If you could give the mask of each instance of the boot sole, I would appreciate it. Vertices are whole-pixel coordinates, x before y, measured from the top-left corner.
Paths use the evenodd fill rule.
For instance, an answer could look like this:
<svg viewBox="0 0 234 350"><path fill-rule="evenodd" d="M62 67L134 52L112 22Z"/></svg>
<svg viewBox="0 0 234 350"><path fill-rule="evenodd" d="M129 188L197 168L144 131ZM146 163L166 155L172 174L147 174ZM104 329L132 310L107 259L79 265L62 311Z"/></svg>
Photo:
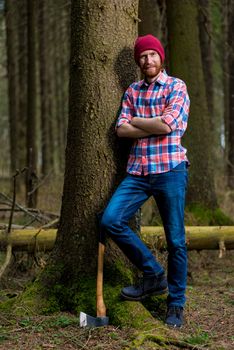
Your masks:
<svg viewBox="0 0 234 350"><path fill-rule="evenodd" d="M160 295L164 294L168 292L168 291L167 287L166 289L158 291L153 292L151 293L145 294L139 297L131 297L121 292L121 296L124 300L133 301L141 301L150 296L159 295Z"/></svg>

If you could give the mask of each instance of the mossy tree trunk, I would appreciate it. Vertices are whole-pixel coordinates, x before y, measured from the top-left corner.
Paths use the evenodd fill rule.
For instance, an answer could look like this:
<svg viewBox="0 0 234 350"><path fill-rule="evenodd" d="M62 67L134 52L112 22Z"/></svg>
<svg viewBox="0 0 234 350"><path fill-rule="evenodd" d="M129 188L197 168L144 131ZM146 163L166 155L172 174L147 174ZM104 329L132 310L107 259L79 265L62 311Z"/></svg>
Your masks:
<svg viewBox="0 0 234 350"><path fill-rule="evenodd" d="M65 175L61 215L61 219L55 246L47 266L38 282L47 293L47 301L53 301L45 308L50 310L54 308L80 310L90 313L95 313L95 293L97 262L98 230L96 214L104 209L110 196L124 173L128 151L128 143L119 144L114 132L114 127L123 91L137 76L132 49L137 32L137 0L109 1L72 1L71 14L71 49L69 117L65 166ZM108 244L106 251L105 275L105 295L108 307L112 316L130 318L128 312L123 311L127 305L121 307L118 316L114 311L119 304L120 284L131 280L132 273L123 256L114 244ZM142 311L143 306L138 304L140 318L142 314L150 316L147 311ZM131 316L129 322L136 322ZM136 305L129 308L135 309Z"/></svg>
<svg viewBox="0 0 234 350"><path fill-rule="evenodd" d="M116 140L114 132L114 126L123 91L118 81L118 75L122 74L131 79L129 72L134 66L130 50L136 35L136 24L135 20L137 13L135 0L110 2L106 1L100 2L92 0L88 2L84 1L73 1L72 5L71 22L72 29L71 42L70 95L70 106L66 153L66 166L60 227L55 251L53 255L55 260L59 255L59 260L64 259L67 264L74 267L74 275L78 276L82 272L96 274L96 263L94 255L96 251L97 241L97 227L95 215L104 208L115 184L115 176L119 167L116 163L116 155L114 151ZM124 49L128 51L128 61L122 62L125 66L116 65L118 57ZM119 71L114 69L119 67ZM121 159L117 160L122 163Z"/></svg>
<svg viewBox="0 0 234 350"><path fill-rule="evenodd" d="M211 160L212 152L212 145L211 128L206 98L205 84L202 66L201 53L199 38L197 1L193 0L185 0L181 1L179 6L177 1L167 0L167 12L168 28L170 73L182 79L186 82L191 101L190 115L188 129L186 133L184 142L188 150L188 157L191 162L190 175L190 183L188 195L189 202L196 203L212 208L217 206L214 184L214 173Z"/></svg>

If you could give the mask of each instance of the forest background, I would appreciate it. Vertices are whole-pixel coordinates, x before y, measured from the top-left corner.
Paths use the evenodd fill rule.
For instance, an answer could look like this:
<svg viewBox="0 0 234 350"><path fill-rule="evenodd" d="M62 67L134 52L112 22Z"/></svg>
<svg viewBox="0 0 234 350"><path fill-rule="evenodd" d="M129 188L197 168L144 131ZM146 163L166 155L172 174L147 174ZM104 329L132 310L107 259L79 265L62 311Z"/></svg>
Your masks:
<svg viewBox="0 0 234 350"><path fill-rule="evenodd" d="M139 76L130 55L137 32L141 34L152 33L160 38L166 50L166 68L169 74L177 76L186 82L191 100L189 127L182 143L187 147L190 163L190 182L186 210L186 225L232 225L234 218L234 127L233 117L234 93L234 71L233 34L234 0L217 1L199 0L166 1L140 0L138 9L138 1L112 1L110 7L105 0L101 2L65 1L6 0L0 2L1 17L0 48L1 52L0 59L0 125L2 131L0 137L1 156L0 163L0 192L12 198L12 177L17 170L24 171L17 178L16 198L24 207L33 208L59 215L61 210L62 217L59 228L60 238L52 255L50 267L66 259L60 250L65 240L65 233L79 232L84 226L88 234L93 230L94 224L89 215L102 208L119 179L112 180L118 169L122 177L127 150L107 140L106 132L115 120L122 93L127 86ZM72 275L71 280L75 280L84 267L82 263L89 248L78 240L74 245L74 236L65 246L72 255L68 264L73 272L76 251L71 246L82 248L80 252L80 266ZM147 225L159 225L160 221L155 204L150 201L142 209L142 224ZM86 167L88 158L92 171L101 172L97 184ZM29 219L15 215L18 224L27 224ZM209 343L209 335L202 330L200 340ZM90 147L96 147L100 153L96 157L90 154ZM106 37L96 35L103 28L107 28ZM95 267L91 256L89 272L93 273ZM64 270L57 279L64 285ZM58 303L63 304L68 295L64 291L64 296ZM98 122L104 130L99 129L93 141ZM228 333L227 347L233 340ZM64 228L69 222L70 228L65 232ZM229 266L232 256L228 255L227 260ZM8 217L4 214L1 219L7 221ZM94 251L95 246L92 242L90 251ZM100 201L95 208L92 202ZM91 130L87 132L87 120ZM124 158L117 164L121 154ZM90 64L88 72L85 62ZM63 308L74 308L72 304ZM101 12L95 18L96 10ZM58 290L55 298L58 302ZM112 38L116 45L111 45ZM86 177L82 178L82 170ZM75 204L71 210L71 202ZM105 114L107 119L103 122Z"/></svg>

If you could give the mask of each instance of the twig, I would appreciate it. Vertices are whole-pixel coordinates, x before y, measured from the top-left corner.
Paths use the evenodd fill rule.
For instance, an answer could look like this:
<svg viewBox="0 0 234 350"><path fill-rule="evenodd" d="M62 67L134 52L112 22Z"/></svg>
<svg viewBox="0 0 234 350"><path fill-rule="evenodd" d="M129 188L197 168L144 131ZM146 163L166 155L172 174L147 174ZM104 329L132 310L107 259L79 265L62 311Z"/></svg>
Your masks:
<svg viewBox="0 0 234 350"><path fill-rule="evenodd" d="M20 205L16 202L15 201L15 206L20 209L20 210L24 212L28 215L34 217L37 221L42 222L46 221L45 220L44 218L44 220L37 215L32 214L29 210ZM4 193L0 193L0 195L6 199L11 203L12 203L12 199L10 198L6 195Z"/></svg>
<svg viewBox="0 0 234 350"><path fill-rule="evenodd" d="M29 195L33 194L34 192L42 186L47 179L52 173L53 172L52 170L39 182L38 182L37 186L34 187L33 190L27 193Z"/></svg>
<svg viewBox="0 0 234 350"><path fill-rule="evenodd" d="M34 218L31 219L31 220L22 227L22 229L26 229L26 228L31 226L28 225L30 225L37 220Z"/></svg>
<svg viewBox="0 0 234 350"><path fill-rule="evenodd" d="M46 224L41 227L41 228L45 229L46 228L51 228L58 224L59 222L59 218L57 218L53 220Z"/></svg>

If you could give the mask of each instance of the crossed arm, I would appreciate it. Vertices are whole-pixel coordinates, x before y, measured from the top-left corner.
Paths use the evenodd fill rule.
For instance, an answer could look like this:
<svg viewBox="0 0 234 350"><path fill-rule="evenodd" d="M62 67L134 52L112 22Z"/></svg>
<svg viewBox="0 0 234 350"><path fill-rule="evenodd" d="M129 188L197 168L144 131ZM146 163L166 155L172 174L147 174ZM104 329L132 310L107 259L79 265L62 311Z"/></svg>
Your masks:
<svg viewBox="0 0 234 350"><path fill-rule="evenodd" d="M130 124L128 123L122 124L117 130L117 134L119 137L138 138L146 137L155 134L159 135L162 134L167 134L171 132L171 128L159 118L147 118L133 117Z"/></svg>

